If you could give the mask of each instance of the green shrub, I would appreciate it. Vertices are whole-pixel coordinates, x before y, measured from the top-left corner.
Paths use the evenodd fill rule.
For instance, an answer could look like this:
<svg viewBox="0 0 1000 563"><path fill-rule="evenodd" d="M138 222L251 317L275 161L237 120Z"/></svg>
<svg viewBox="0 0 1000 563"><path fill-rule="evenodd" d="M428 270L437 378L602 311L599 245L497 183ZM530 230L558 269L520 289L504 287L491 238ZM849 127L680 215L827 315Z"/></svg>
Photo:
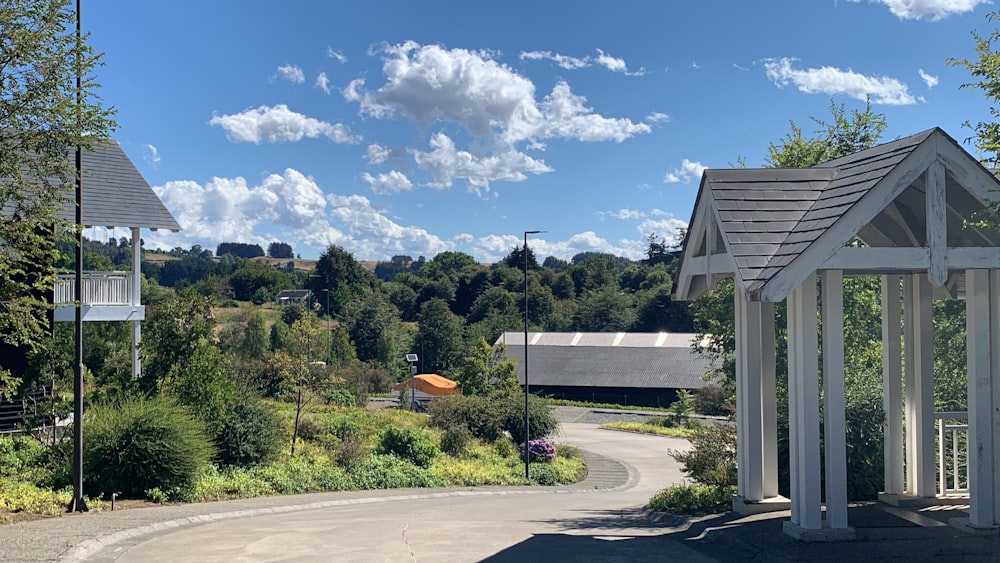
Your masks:
<svg viewBox="0 0 1000 563"><path fill-rule="evenodd" d="M419 488L444 486L444 482L434 476L432 472L425 468L419 467L408 461L392 455L376 455L369 456L365 463L358 464L350 474L353 485L359 489Z"/></svg>
<svg viewBox="0 0 1000 563"><path fill-rule="evenodd" d="M733 388L714 383L698 390L694 395L693 400L694 411L698 414L712 416L731 416L735 414L734 397L734 393Z"/></svg>
<svg viewBox="0 0 1000 563"><path fill-rule="evenodd" d="M533 482L540 485L549 486L556 485L559 477L557 469L551 463L530 463L528 469L529 479Z"/></svg>
<svg viewBox="0 0 1000 563"><path fill-rule="evenodd" d="M509 438L503 437L493 442L493 449L496 454L502 458L509 458L517 456L520 456L517 446Z"/></svg>
<svg viewBox="0 0 1000 563"><path fill-rule="evenodd" d="M321 435L329 433L329 429L324 427L317 419L307 415L302 415L299 420L298 433L298 438L304 440L314 441Z"/></svg>
<svg viewBox="0 0 1000 563"><path fill-rule="evenodd" d="M210 462L213 451L203 423L188 410L166 396L150 399L130 397L115 402L98 404L90 408L84 421L85 448L84 457L85 484L91 493L109 495L116 493L135 498L143 498L148 490L156 488L167 491L189 486Z"/></svg>
<svg viewBox="0 0 1000 563"><path fill-rule="evenodd" d="M334 405L342 407L353 407L357 406L357 402L353 393L346 389L336 389L328 392L325 397L326 403L330 405Z"/></svg>
<svg viewBox="0 0 1000 563"><path fill-rule="evenodd" d="M447 428L442 435L441 442L441 450L450 455L456 457L463 455L469 443L473 440L473 436L467 427L463 425L458 425Z"/></svg>
<svg viewBox="0 0 1000 563"><path fill-rule="evenodd" d="M378 449L378 453L392 455L421 467L429 466L434 457L440 453L440 449L432 437L425 431L389 426L383 434Z"/></svg>
<svg viewBox="0 0 1000 563"><path fill-rule="evenodd" d="M499 403L486 396L474 396L451 395L438 398L432 402L428 410L432 425L445 430L457 426L464 426L469 429L472 435L487 442L493 442L502 435L502 415Z"/></svg>
<svg viewBox="0 0 1000 563"><path fill-rule="evenodd" d="M468 427L474 437L490 442L496 441L505 431L517 441L523 441L524 427L524 396L515 392L499 391L484 396L480 395L469 396L453 395L439 398L432 403L429 409L432 425L444 429L463 424ZM542 398L531 395L529 399L529 420L530 440L548 436L556 431L558 424L549 407Z"/></svg>
<svg viewBox="0 0 1000 563"><path fill-rule="evenodd" d="M691 450L684 452L670 451L670 455L681 464L684 472L697 482L704 485L727 486L736 484L736 427L730 424L712 424L693 428L690 438Z"/></svg>
<svg viewBox="0 0 1000 563"><path fill-rule="evenodd" d="M266 464L277 458L283 444L279 417L265 404L258 400L250 400L230 406L216 438L217 460L222 465L248 466Z"/></svg>
<svg viewBox="0 0 1000 563"><path fill-rule="evenodd" d="M658 492L650 501L649 506L654 511L676 514L696 515L728 510L732 497L736 492L736 486L724 486L693 484L680 484L671 486Z"/></svg>
<svg viewBox="0 0 1000 563"><path fill-rule="evenodd" d="M24 476L24 473L38 464L43 455L45 448L38 440L30 436L22 435L15 436L0 436L0 476Z"/></svg>

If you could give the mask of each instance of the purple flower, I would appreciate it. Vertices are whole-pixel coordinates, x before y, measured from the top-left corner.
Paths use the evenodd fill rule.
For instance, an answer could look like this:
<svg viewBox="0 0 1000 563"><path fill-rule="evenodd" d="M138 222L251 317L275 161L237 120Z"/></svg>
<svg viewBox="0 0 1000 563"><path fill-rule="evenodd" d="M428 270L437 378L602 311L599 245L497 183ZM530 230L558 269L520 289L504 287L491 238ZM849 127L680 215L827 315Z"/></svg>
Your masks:
<svg viewBox="0 0 1000 563"><path fill-rule="evenodd" d="M534 461L549 462L557 455L553 444L545 438L541 438L536 440L530 440L528 444L529 460ZM523 442L520 446L521 455L524 456L524 445Z"/></svg>

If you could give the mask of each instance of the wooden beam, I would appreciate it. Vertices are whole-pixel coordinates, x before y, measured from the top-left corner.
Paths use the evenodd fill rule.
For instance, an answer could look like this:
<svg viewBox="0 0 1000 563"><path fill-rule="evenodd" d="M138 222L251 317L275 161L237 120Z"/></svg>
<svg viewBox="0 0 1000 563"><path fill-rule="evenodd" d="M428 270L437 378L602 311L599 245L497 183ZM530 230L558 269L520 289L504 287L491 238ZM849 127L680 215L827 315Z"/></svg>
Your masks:
<svg viewBox="0 0 1000 563"><path fill-rule="evenodd" d="M993 500L994 467L993 463L994 451L993 420L992 412L993 404L991 346L992 342L991 331L996 329L991 322L990 270L976 269L966 271L967 359L968 394L969 486L970 498L969 525L974 528L994 528L998 522Z"/></svg>
<svg viewBox="0 0 1000 563"><path fill-rule="evenodd" d="M889 248L858 247L841 247L817 269L824 270L867 270L879 272L925 270L929 265L929 254L926 248L893 247Z"/></svg>
<svg viewBox="0 0 1000 563"><path fill-rule="evenodd" d="M911 459L914 466L914 482L911 488L918 497L933 497L936 493L934 414L934 350L932 285L925 274L916 274L909 277L913 286L912 293L912 346L907 353L906 363L913 365L913 391L907 394L906 417L912 421L911 430L914 434L913 439L909 440L914 450Z"/></svg>
<svg viewBox="0 0 1000 563"><path fill-rule="evenodd" d="M685 260L685 274L690 276L712 274L734 274L736 271L736 265L732 256L728 254L713 254L710 259L708 256L701 256L695 257Z"/></svg>
<svg viewBox="0 0 1000 563"><path fill-rule="evenodd" d="M911 228L908 221L904 217L897 206L895 200L886 206L883 213L886 217L890 219L893 224L898 227L912 247L918 247L922 246L921 241L918 240L916 235Z"/></svg>
<svg viewBox="0 0 1000 563"><path fill-rule="evenodd" d="M819 416L818 355L817 345L818 327L818 313L815 274L810 274L793 292L791 297L795 302L794 314L789 315L789 338L795 340L795 359L789 358L789 365L796 368L789 373L789 381L795 380L794 392L789 394L790 424L796 426L794 448L791 452L790 463L797 465L797 480L792 489L792 510L793 522L803 529L822 529Z"/></svg>
<svg viewBox="0 0 1000 563"><path fill-rule="evenodd" d="M893 495L903 494L903 454L902 363L900 291L901 275L882 275L881 281L882 338L883 346L883 407L885 415L884 430L884 479L885 493Z"/></svg>
<svg viewBox="0 0 1000 563"><path fill-rule="evenodd" d="M931 164L926 173L926 245L930 251L930 266L928 275L931 283L938 287L942 286L947 280L948 273L945 261L945 254L947 250L947 215L945 181L945 169L940 160Z"/></svg>
<svg viewBox="0 0 1000 563"><path fill-rule="evenodd" d="M825 463L826 523L829 528L848 528L847 501L845 397L843 299L843 276L841 271L832 270L822 273L822 312L823 326L822 331L823 345L824 423L823 442L825 446Z"/></svg>
<svg viewBox="0 0 1000 563"><path fill-rule="evenodd" d="M763 498L770 498L779 496L778 479L777 410L776 385L775 304L773 303L761 302L760 323L759 327L761 359L762 418L763 454Z"/></svg>

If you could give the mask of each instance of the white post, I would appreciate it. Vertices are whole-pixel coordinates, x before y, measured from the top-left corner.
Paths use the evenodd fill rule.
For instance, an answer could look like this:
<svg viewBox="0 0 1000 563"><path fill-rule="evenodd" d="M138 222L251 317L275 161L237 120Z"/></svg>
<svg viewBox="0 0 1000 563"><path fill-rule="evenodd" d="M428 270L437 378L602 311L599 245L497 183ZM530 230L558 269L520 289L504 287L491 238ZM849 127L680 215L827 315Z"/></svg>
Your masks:
<svg viewBox="0 0 1000 563"><path fill-rule="evenodd" d="M885 415L884 432L884 468L885 494L898 495L903 492L903 423L902 394L902 360L900 312L900 285L901 277L897 275L882 275L881 281L882 338L883 346L883 406Z"/></svg>
<svg viewBox="0 0 1000 563"><path fill-rule="evenodd" d="M1000 382L996 379L1000 371L1000 298L995 294L1000 288L1000 269L990 269L991 319L990 333L991 359L991 398L992 402L990 411L992 419L990 437L993 444L993 457L992 461L993 475L992 489L993 495L992 499L993 521L994 526L1000 524Z"/></svg>
<svg viewBox="0 0 1000 563"><path fill-rule="evenodd" d="M798 290L794 290L786 299L786 319L787 377L789 418L788 438L790 483L789 488L791 516L791 524L799 527L803 508L802 497L799 493L801 474L798 460L800 443L797 435L802 431L796 419L798 404L797 399L801 384L799 376L800 371L799 362L800 358L799 349L802 345L801 340L796 336L798 327L799 310L801 306Z"/></svg>
<svg viewBox="0 0 1000 563"><path fill-rule="evenodd" d="M967 357L969 426L968 431L969 446L968 451L969 460L970 526L974 528L993 528L997 523L997 515L994 504L994 446L992 406L993 401L992 376L992 338L990 282L990 271L978 270L966 270Z"/></svg>
<svg viewBox="0 0 1000 563"><path fill-rule="evenodd" d="M746 301L738 284L734 283L735 359L736 392L737 462L737 494L744 499L751 499L751 493L747 491L750 480L749 472L750 468L746 458L748 448L747 443L751 425L747 413L747 377L746 344L747 332L745 323L746 311Z"/></svg>
<svg viewBox="0 0 1000 563"><path fill-rule="evenodd" d="M904 493L911 495L916 495L917 465L915 454L917 449L916 441L917 433L917 427L914 410L914 404L917 400L917 396L915 380L915 337L914 314L915 302L913 274L905 274L903 278L903 370L904 401L903 410L904 415L905 473Z"/></svg>
<svg viewBox="0 0 1000 563"><path fill-rule="evenodd" d="M763 462L763 498L772 498L779 496L778 481L776 373L776 356L774 302L761 302L759 333L760 337L761 364Z"/></svg>
<svg viewBox="0 0 1000 563"><path fill-rule="evenodd" d="M912 365L912 376L913 390L907 393L907 418L913 421L907 425L914 435L908 441L914 448L909 460L914 466L914 483L908 488L919 497L934 497L936 486L934 420L934 352L932 287L927 275L918 274L911 276L913 301L911 317L913 321L912 342L912 354L907 353L907 363Z"/></svg>
<svg viewBox="0 0 1000 563"><path fill-rule="evenodd" d="M844 377L843 274L838 269L823 272L822 288L824 415L825 422L824 429L825 460L826 522L828 528L847 528L846 439Z"/></svg>
<svg viewBox="0 0 1000 563"><path fill-rule="evenodd" d="M789 314L789 341L794 341L795 358L789 357L789 403L790 433L794 440L789 463L796 467L795 480L792 484L792 522L802 529L813 530L822 529L822 510L821 501L819 408L817 324L818 312L816 290L816 276L813 272L793 292L791 297L795 304L794 311Z"/></svg>
<svg viewBox="0 0 1000 563"><path fill-rule="evenodd" d="M141 306L141 261L140 228L134 227L131 228L132 242L132 272L131 281L133 285L132 290L132 306ZM132 320L132 375L135 380L141 376L141 360L140 355L141 333L141 321L137 320Z"/></svg>

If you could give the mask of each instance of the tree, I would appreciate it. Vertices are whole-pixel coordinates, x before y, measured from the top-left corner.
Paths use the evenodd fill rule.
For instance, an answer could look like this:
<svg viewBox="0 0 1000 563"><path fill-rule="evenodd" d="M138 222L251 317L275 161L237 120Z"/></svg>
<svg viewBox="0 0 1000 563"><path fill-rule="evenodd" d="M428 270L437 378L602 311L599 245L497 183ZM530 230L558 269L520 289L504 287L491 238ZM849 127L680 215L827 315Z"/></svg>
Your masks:
<svg viewBox="0 0 1000 563"><path fill-rule="evenodd" d="M253 258L265 256L264 251L258 244L251 244L236 242L224 242L217 245L216 256L220 257L229 254L237 257L246 258Z"/></svg>
<svg viewBox="0 0 1000 563"><path fill-rule="evenodd" d="M390 353L387 349L395 327L399 322L399 312L381 292L369 289L359 297L347 303L343 312L344 325L353 342L358 359L362 361L378 360L383 362L388 359L386 355Z"/></svg>
<svg viewBox="0 0 1000 563"><path fill-rule="evenodd" d="M295 415L291 448L291 454L294 455L302 411L314 400L324 392L332 389L343 382L326 362L313 359L322 355L322 351L329 348L329 335L315 316L306 316L295 321L291 328L290 342L287 350L277 351L270 359L271 368L279 375L283 388L292 395L295 403Z"/></svg>
<svg viewBox="0 0 1000 563"><path fill-rule="evenodd" d="M503 259L503 263L509 267L523 270L525 266L525 255L523 246L517 246ZM529 246L527 249L527 269L536 269L539 267L534 252Z"/></svg>
<svg viewBox="0 0 1000 563"><path fill-rule="evenodd" d="M45 297L55 284L55 239L65 233L69 226L58 213L76 184L74 146L86 150L106 141L115 126L112 109L102 107L92 71L101 64L100 56L87 45L88 34L78 40L74 32L76 15L69 0L9 0L0 11L0 125L0 215L5 216L0 223L0 344L22 352L0 351L0 396L8 396L15 390L20 374L11 373L11 357L24 357L23 350L35 350L44 345L49 332L48 311L52 308Z"/></svg>
<svg viewBox="0 0 1000 563"><path fill-rule="evenodd" d="M632 324L635 314L631 296L621 292L614 286L606 286L602 289L595 289L584 294L579 300L576 311L573 317L573 329L582 332L615 332L628 330Z"/></svg>
<svg viewBox="0 0 1000 563"><path fill-rule="evenodd" d="M168 380L172 369L187 364L194 356L202 344L212 336L215 324L209 300L188 290L183 292L164 302L150 308L144 327L142 350L144 361L142 374L139 382L142 389L148 392L157 389Z"/></svg>
<svg viewBox="0 0 1000 563"><path fill-rule="evenodd" d="M331 314L336 310L339 314L344 306L366 288L374 287L376 279L372 273L364 269L355 259L352 255L339 246L330 245L320 257L315 266L315 273L309 278L310 282L309 287L315 295L320 295L324 289L330 290L330 310L326 313ZM326 306L325 302L320 305Z"/></svg>
<svg viewBox="0 0 1000 563"><path fill-rule="evenodd" d="M425 372L446 373L458 364L459 356L462 344L462 320L451 312L446 302L440 299L433 299L423 304L418 318L419 327L414 343L414 349L420 351L421 366Z"/></svg>
<svg viewBox="0 0 1000 563"><path fill-rule="evenodd" d="M981 90L988 102L989 110L993 122L980 121L974 124L966 121L964 125L972 129L975 135L975 145L984 164L989 168L997 168L1000 164L1000 122L1000 110L997 105L1000 101L1000 52L993 49L993 42L1000 39L1000 29L995 29L986 37L975 32L971 32L976 44L976 56L975 60L948 58L948 65L962 67L969 71L975 81L964 83L959 87L964 89L975 88ZM990 12L987 16L987 21L993 22L1000 18L1000 12Z"/></svg>
<svg viewBox="0 0 1000 563"><path fill-rule="evenodd" d="M272 258L287 259L294 259L294 254L292 246L286 243L278 242L276 241L269 244L267 250L267 256Z"/></svg>
<svg viewBox="0 0 1000 563"><path fill-rule="evenodd" d="M496 347L490 346L486 340L481 338L474 346L470 355L465 357L465 361L457 376L459 390L465 395L484 395L495 389L508 390L516 389L519 385L515 370L516 361L505 356L505 344L499 342Z"/></svg>

